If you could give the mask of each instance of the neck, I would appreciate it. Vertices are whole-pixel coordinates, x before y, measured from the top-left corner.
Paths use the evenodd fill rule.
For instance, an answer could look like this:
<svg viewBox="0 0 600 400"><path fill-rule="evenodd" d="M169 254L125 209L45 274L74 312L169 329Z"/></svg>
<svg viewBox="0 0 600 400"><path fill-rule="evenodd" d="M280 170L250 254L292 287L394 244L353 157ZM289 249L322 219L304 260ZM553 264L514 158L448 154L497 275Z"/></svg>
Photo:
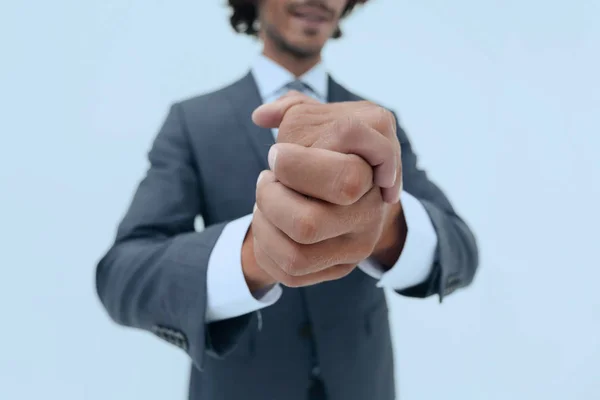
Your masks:
<svg viewBox="0 0 600 400"><path fill-rule="evenodd" d="M263 55L271 59L294 75L296 77L300 77L320 62L321 58L320 53L314 56L298 58L290 54L279 51L272 46L269 42L264 42Z"/></svg>

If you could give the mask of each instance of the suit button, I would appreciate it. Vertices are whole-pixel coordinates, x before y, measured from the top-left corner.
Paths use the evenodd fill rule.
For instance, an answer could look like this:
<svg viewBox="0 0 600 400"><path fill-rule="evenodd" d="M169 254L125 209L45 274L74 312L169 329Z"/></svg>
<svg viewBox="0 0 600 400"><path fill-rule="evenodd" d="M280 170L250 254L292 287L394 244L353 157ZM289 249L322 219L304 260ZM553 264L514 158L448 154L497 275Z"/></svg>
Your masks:
<svg viewBox="0 0 600 400"><path fill-rule="evenodd" d="M306 339L310 339L312 336L312 328L310 323L305 323L300 327L299 331L299 335L303 338Z"/></svg>

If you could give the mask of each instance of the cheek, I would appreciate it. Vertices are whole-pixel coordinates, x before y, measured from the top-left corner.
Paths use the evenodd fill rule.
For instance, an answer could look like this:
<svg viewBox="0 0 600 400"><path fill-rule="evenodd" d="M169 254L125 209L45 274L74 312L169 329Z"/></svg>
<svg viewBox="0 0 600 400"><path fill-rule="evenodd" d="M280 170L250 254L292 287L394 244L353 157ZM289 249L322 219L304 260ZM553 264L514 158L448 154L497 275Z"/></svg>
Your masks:
<svg viewBox="0 0 600 400"><path fill-rule="evenodd" d="M350 1L348 0L336 0L338 1L334 1L332 5L331 3L331 7L336 10L337 10L337 15L340 16L343 12L345 9L347 5Z"/></svg>
<svg viewBox="0 0 600 400"><path fill-rule="evenodd" d="M284 28L289 22L287 19L287 14L282 6L279 5L275 5L270 7L264 7L264 9L261 13L261 19L267 24L271 26L275 27L279 30Z"/></svg>

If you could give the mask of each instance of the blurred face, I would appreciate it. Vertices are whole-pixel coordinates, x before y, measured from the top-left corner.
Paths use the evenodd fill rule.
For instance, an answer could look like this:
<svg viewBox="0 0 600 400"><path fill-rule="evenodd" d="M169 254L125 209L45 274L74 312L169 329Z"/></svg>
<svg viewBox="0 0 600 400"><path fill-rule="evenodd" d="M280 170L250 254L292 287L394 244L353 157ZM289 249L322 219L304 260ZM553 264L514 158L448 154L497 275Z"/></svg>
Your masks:
<svg viewBox="0 0 600 400"><path fill-rule="evenodd" d="M264 42L268 41L279 50L290 54L297 58L306 58L318 55L325 44L335 31L338 25L339 20L348 0L259 0L260 35Z"/></svg>

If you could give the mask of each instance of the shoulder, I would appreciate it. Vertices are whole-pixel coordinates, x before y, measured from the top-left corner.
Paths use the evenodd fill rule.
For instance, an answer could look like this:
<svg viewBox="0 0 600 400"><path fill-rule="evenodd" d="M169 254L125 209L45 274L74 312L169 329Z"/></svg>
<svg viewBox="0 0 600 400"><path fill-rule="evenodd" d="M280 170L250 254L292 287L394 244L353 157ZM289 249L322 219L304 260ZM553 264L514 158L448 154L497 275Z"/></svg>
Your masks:
<svg viewBox="0 0 600 400"><path fill-rule="evenodd" d="M206 128L230 120L231 115L235 112L235 100L240 94L240 88L248 77L246 76L233 82L209 92L182 99L173 103L172 106L178 113L183 124L191 131L195 131L201 128Z"/></svg>
<svg viewBox="0 0 600 400"><path fill-rule="evenodd" d="M212 91L200 94L190 97L182 99L176 102L177 106L181 108L184 112L196 112L201 111L206 112L208 108L218 108L224 101L228 101L229 96L234 95L237 84L242 80L240 79Z"/></svg>
<svg viewBox="0 0 600 400"><path fill-rule="evenodd" d="M386 109L395 114L397 114L391 108L373 99L358 93L338 83L332 78L333 85L337 85L344 93L342 94L346 101L367 101L371 103L375 104Z"/></svg>

